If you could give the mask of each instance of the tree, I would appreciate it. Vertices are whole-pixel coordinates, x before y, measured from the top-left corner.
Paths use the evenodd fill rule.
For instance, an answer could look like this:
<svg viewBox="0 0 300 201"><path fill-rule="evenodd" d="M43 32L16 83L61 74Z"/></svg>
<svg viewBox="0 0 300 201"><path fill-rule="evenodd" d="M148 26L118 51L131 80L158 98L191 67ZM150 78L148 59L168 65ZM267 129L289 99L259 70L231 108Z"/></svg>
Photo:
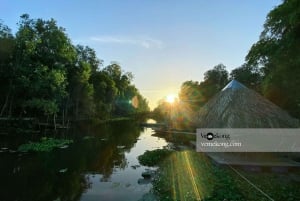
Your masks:
<svg viewBox="0 0 300 201"><path fill-rule="evenodd" d="M14 55L15 59L14 65L17 70L18 81L18 100L17 107L21 108L21 111L25 111L24 115L29 114L36 116L47 116L52 115L56 116L62 106L63 101L67 94L66 88L67 82L66 72L68 67L74 63L76 53L74 48L69 39L65 33L63 28L57 26L55 20L52 19L47 21L40 19L30 19L28 14L23 14L20 19L18 32L16 34L16 47Z"/></svg>
<svg viewBox="0 0 300 201"><path fill-rule="evenodd" d="M245 64L243 64L243 65L237 68L232 70L230 74L230 78L231 80L235 79L247 86L247 87L252 89L258 92L261 92L261 88L262 76L261 70L256 66L252 66Z"/></svg>
<svg viewBox="0 0 300 201"><path fill-rule="evenodd" d="M103 69L103 72L110 76L114 82L117 89L117 94L114 100L113 105L113 111L114 115L119 116L121 116L127 114L132 114L134 110L131 104L131 100L136 94L136 89L131 83L133 76L131 73L127 72L123 72L120 65L116 63L111 63L113 64L109 65Z"/></svg>
<svg viewBox="0 0 300 201"><path fill-rule="evenodd" d="M289 111L293 115L300 118L300 91L295 87L300 85L300 81L300 6L299 1L295 0L285 0L282 4L274 8L268 15L264 25L264 29L261 34L259 41L252 46L246 57L247 64L250 65L256 66L262 69L264 78L262 84L262 90L264 95L276 104Z"/></svg>
<svg viewBox="0 0 300 201"><path fill-rule="evenodd" d="M198 81L194 81L190 80L192 81L187 81L182 84L181 87L179 94L179 96L180 102L184 103L187 106L192 110L196 111L197 110L205 103L204 98L202 93L203 93L201 89L200 84Z"/></svg>
<svg viewBox="0 0 300 201"><path fill-rule="evenodd" d="M146 99L140 94L138 90L137 89L136 95L133 97L132 102L133 107L135 108L137 113L149 113L150 109L148 105L148 103L147 99Z"/></svg>
<svg viewBox="0 0 300 201"><path fill-rule="evenodd" d="M101 119L106 119L111 117L113 108L113 104L116 98L118 91L118 89L116 88L114 80L106 72L102 71L99 71L92 74L91 81L93 83L94 89L94 99L96 110L96 116Z"/></svg>
<svg viewBox="0 0 300 201"><path fill-rule="evenodd" d="M204 99L204 104L225 86L228 82L228 73L226 69L226 66L222 64L218 64L210 70L204 73L204 81L200 83L200 88L201 88Z"/></svg>
<svg viewBox="0 0 300 201"><path fill-rule="evenodd" d="M2 95L0 98L0 116L27 116L41 118L47 118L51 116L55 119L57 115L61 115L62 119L72 118L73 120L91 118L98 117L96 118L107 119L116 116L126 116L147 111L149 110L148 103L141 95L137 89L132 83L133 75L129 72L124 72L119 64L113 63L101 70L102 60L98 59L94 50L87 46L73 45L62 27L58 27L55 20L31 19L28 14L21 15L21 18L16 36L12 35L10 29L0 21L0 91Z"/></svg>
<svg viewBox="0 0 300 201"><path fill-rule="evenodd" d="M170 107L168 103L164 100L163 99L158 102L158 106L152 111L154 119L161 122L166 122L170 120L170 111L169 107Z"/></svg>
<svg viewBox="0 0 300 201"><path fill-rule="evenodd" d="M11 31L8 26L4 25L0 20L0 92L2 95L0 98L0 117L6 115L11 116L12 110L12 105L15 87L14 86L16 78L16 74L15 69L13 63L13 54L15 47L15 39L11 32Z"/></svg>
<svg viewBox="0 0 300 201"><path fill-rule="evenodd" d="M78 119L82 119L94 117L96 114L96 108L94 98L94 84L92 80L94 74L96 74L100 65L101 65L102 61L97 58L94 50L87 46L76 45L76 58L74 63L67 69L68 79L68 93L69 95L66 101L65 111L66 110L68 115L69 113L73 118Z"/></svg>
<svg viewBox="0 0 300 201"><path fill-rule="evenodd" d="M94 115L95 111L94 104L94 89L93 85L89 82L91 75L91 67L89 64L82 61L80 61L75 72L74 70L71 79L69 80L70 84L69 89L70 87L70 95L72 104L71 105L73 106L71 110L73 111L72 114L74 115L75 119L79 119L88 118Z"/></svg>
<svg viewBox="0 0 300 201"><path fill-rule="evenodd" d="M87 46L77 45L76 48L77 56L77 60L85 62L89 64L91 68L91 74L92 74L100 70L100 66L102 66L103 61L97 58L95 50Z"/></svg>

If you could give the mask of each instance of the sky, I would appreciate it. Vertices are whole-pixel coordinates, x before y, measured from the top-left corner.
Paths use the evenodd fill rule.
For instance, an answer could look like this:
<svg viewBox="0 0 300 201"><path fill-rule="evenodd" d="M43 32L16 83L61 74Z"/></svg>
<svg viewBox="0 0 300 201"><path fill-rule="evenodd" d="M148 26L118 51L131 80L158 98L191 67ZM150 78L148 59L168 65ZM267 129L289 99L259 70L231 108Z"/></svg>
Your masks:
<svg viewBox="0 0 300 201"><path fill-rule="evenodd" d="M99 59L104 60L104 66L114 62L119 63L124 71L134 73L134 83L141 93L149 102L149 106L153 109L157 104L159 100L163 99L169 94L177 94L182 83L189 80L202 81L204 72L221 63L225 65L229 71L244 64L244 58L251 47L258 39L269 11L281 3L281 0L151 0L74 0L70 1L52 0L32 0L28 1L16 0L0 0L0 19L15 32L21 15L25 13L29 14L31 18L55 19L58 25L65 28L68 36L74 44L88 45L95 50Z"/></svg>

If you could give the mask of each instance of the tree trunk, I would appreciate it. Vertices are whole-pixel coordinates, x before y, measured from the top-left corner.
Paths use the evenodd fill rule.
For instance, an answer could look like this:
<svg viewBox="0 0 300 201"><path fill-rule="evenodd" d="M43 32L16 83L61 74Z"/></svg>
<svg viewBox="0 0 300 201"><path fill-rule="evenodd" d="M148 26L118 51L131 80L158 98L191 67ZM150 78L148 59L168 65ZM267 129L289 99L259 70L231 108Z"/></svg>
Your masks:
<svg viewBox="0 0 300 201"><path fill-rule="evenodd" d="M12 95L11 98L9 109L9 111L8 116L11 117L12 115L12 111L14 99L14 95Z"/></svg>
<svg viewBox="0 0 300 201"><path fill-rule="evenodd" d="M78 119L79 107L79 98L76 98L75 111L75 119L77 120Z"/></svg>
<svg viewBox="0 0 300 201"><path fill-rule="evenodd" d="M64 127L65 123L65 110L63 108L62 113L62 124Z"/></svg>
<svg viewBox="0 0 300 201"><path fill-rule="evenodd" d="M64 119L67 120L68 120L68 110L70 102L70 94L67 98L65 105L64 112ZM70 91L69 94L71 93Z"/></svg>
<svg viewBox="0 0 300 201"><path fill-rule="evenodd" d="M54 128L56 132L56 114L54 114L53 117Z"/></svg>
<svg viewBox="0 0 300 201"><path fill-rule="evenodd" d="M3 105L1 110L0 117L2 117L4 113L8 103L9 97L9 93L8 93L5 100L4 105Z"/></svg>
<svg viewBox="0 0 300 201"><path fill-rule="evenodd" d="M12 87L12 80L10 80L8 90L8 92L6 96L5 102L2 108L0 113L0 117L2 117L6 109L9 102L9 99L11 95ZM9 111L9 117L11 114L11 110L13 98L11 98L10 106Z"/></svg>

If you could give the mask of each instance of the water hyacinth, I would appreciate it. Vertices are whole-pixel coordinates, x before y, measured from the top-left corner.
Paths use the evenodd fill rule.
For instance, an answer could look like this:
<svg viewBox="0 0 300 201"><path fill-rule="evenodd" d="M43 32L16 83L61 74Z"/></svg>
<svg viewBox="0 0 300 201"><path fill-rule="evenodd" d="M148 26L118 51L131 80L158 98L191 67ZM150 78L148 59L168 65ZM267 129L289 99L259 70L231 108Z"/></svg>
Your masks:
<svg viewBox="0 0 300 201"><path fill-rule="evenodd" d="M66 145L73 143L73 140L63 139L45 138L40 138L42 139L38 142L30 142L19 146L18 151L23 152L33 151L34 152L47 152L51 151L55 148L66 147Z"/></svg>

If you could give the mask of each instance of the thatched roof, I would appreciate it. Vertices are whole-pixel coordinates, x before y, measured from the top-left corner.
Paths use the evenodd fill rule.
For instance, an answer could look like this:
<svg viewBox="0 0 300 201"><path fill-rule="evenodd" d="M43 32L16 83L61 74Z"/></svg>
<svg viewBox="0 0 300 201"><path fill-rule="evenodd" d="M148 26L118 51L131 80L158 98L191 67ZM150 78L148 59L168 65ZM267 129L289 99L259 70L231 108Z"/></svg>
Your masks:
<svg viewBox="0 0 300 201"><path fill-rule="evenodd" d="M299 121L293 118L286 112L254 91L246 87L237 81L233 79L224 89L217 94L206 104L199 110L198 117L197 126L201 128L292 128L299 127Z"/></svg>

